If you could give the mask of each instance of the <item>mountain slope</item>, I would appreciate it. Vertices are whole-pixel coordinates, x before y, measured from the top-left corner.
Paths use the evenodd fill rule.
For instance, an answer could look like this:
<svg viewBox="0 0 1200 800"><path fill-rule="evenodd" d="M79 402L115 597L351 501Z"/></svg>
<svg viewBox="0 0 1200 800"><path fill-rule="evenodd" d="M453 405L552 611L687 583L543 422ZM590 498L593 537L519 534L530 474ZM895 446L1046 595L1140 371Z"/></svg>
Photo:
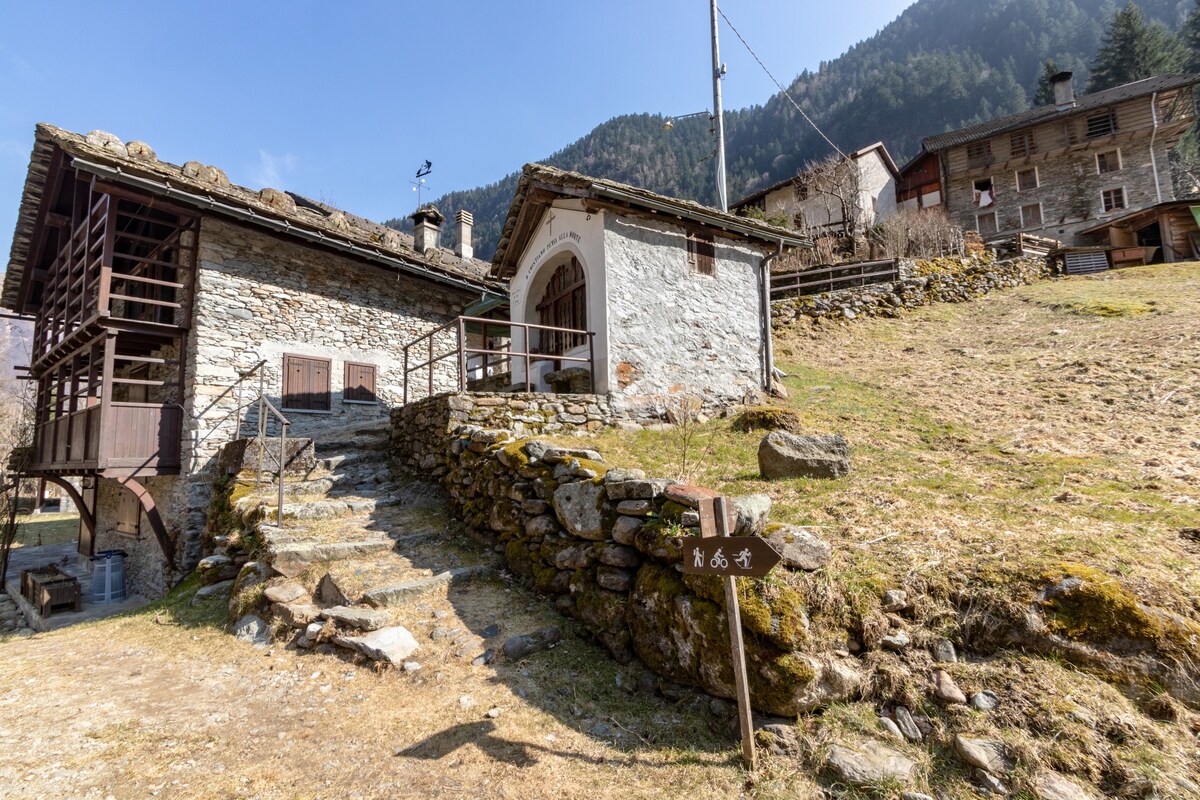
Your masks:
<svg viewBox="0 0 1200 800"><path fill-rule="evenodd" d="M1087 67L1099 47L1106 22L1117 6L1110 0L999 0L986 4L973 0L919 0L879 32L813 72L801 72L787 91L844 152L883 140L899 161L918 152L920 138L1029 107L1043 60L1053 58L1060 68L1075 71L1077 88L1087 85ZM670 135L660 131L661 116L642 114L616 117L543 161L552 165L711 204L715 203L710 155L714 146L704 119L685 120ZM730 200L796 173L804 164L829 152L829 147L781 93L761 105L725 113ZM448 193L435 202L449 218L460 208L474 212L476 254L487 259L493 254L517 177L515 172L499 182L471 190ZM1176 28L1193 6L1192 0L1141 0L1146 17ZM397 218L387 223L403 229L409 221Z"/></svg>

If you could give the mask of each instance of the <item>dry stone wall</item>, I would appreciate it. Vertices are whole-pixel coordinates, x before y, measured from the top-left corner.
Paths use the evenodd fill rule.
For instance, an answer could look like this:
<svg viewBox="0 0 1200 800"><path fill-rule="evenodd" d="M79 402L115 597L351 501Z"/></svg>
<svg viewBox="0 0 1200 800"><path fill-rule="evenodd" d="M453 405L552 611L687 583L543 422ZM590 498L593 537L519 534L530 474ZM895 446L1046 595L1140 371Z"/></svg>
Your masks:
<svg viewBox="0 0 1200 800"><path fill-rule="evenodd" d="M525 439L505 430L460 423L444 443L434 472L440 474L456 516L477 535L495 543L510 571L527 586L551 599L562 613L573 618L621 663L640 661L660 684L694 685L716 696L733 697L734 688L722 582L717 578L682 575L683 537L699 535L698 502L710 491L637 471L611 468L596 451L560 447L537 438ZM857 663L845 655L804 651L809 621L800 595L778 581L738 580L753 705L769 713L793 715L853 697L860 690L862 679ZM759 495L736 499L739 535L767 535L792 568L817 569L831 556L828 545L804 529L769 525L770 498ZM399 447L398 466L405 467L413 456L410 447ZM400 440L411 435L397 414L395 436Z"/></svg>
<svg viewBox="0 0 1200 800"><path fill-rule="evenodd" d="M894 282L829 293L778 300L772 304L773 325L776 329L793 324L820 324L824 322L853 320L862 317L899 317L904 311L937 302L966 302L1000 289L1017 287L1053 277L1056 273L1052 264L1043 258L1019 258L990 263L971 259L942 258L914 265L904 264L900 274L908 276Z"/></svg>

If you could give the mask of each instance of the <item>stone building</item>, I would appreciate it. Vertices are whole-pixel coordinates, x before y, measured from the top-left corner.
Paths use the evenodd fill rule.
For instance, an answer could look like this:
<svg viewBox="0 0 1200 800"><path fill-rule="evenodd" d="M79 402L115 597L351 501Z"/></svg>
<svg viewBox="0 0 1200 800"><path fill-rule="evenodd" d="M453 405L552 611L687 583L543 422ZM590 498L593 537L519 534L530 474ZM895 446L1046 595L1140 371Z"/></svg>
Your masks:
<svg viewBox="0 0 1200 800"><path fill-rule="evenodd" d="M733 204L731 210L738 212L748 207L757 207L769 216L785 215L796 229L815 236L826 233L860 235L868 228L891 217L896 210L898 168L884 144L877 142L843 157L833 157L811 165L797 175L754 193Z"/></svg>
<svg viewBox="0 0 1200 800"><path fill-rule="evenodd" d="M1194 88L1200 81L1200 74L1157 76L1076 98L1070 72L1053 77L1055 103L923 139L923 151L910 165L915 174L905 174L901 204L937 205L939 201L964 229L978 231L984 238L1024 233L1050 237L1066 244L1078 244L1078 233L1114 218L1175 199L1169 153L1196 118ZM1155 221L1138 234L1139 245L1160 246L1163 239ZM940 192L924 187L930 174L940 181ZM930 170L929 155L937 158L937 168Z"/></svg>
<svg viewBox="0 0 1200 800"><path fill-rule="evenodd" d="M537 165L526 165L508 214L491 275L509 283L513 382L539 389L569 369L590 373L578 390L606 395L616 409L654 408L678 392L698 396L710 404L728 403L771 387L769 263L777 254L809 243L792 232L625 185Z"/></svg>
<svg viewBox="0 0 1200 800"><path fill-rule="evenodd" d="M231 184L222 170L193 161L179 166L160 161L149 146L96 131L84 137L47 125L38 125L0 305L35 321L31 375L38 388L34 472L72 493L81 511L80 553L125 549L131 589L148 596L160 595L197 560L216 454L224 444L257 428L258 391L276 409L265 422L277 431L281 414L288 418L288 436L302 437L323 427L384 417L404 393L404 345L463 314L504 302L504 287L487 276L488 265L470 258L470 216L461 214L458 253L439 247L440 215L426 208L417 213L414 238L305 198L270 188L255 191ZM435 370L429 381L441 390L453 387L448 370ZM69 486L68 475L84 479L82 493Z"/></svg>

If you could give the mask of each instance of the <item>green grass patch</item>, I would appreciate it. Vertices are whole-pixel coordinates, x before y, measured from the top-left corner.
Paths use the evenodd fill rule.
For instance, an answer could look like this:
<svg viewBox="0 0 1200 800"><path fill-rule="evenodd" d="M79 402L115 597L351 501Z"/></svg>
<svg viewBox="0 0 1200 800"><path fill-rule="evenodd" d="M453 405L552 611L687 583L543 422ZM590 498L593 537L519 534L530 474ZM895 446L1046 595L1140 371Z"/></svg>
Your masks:
<svg viewBox="0 0 1200 800"><path fill-rule="evenodd" d="M43 514L19 516L14 547L25 547L63 544L77 541L79 530L79 516L75 513L47 513Z"/></svg>

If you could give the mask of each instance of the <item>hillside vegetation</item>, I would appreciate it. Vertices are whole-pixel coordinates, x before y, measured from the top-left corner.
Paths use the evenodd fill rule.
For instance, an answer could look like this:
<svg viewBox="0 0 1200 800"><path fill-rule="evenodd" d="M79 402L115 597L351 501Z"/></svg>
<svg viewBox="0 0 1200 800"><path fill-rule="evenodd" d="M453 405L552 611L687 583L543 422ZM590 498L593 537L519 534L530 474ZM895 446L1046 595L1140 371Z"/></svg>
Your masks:
<svg viewBox="0 0 1200 800"><path fill-rule="evenodd" d="M1074 70L1079 92L1089 85L1089 67L1101 46L1107 23L1118 7L1110 0L1004 0L987 4L972 0L919 0L874 36L849 48L843 56L797 75L787 90L844 152L883 140L899 161L917 153L921 138L1030 107L1046 59L1053 59L1058 68ZM715 205L710 155L713 145L705 119L684 120L667 136L660 129L661 115L632 114L610 119L585 136L542 160L555 166L628 183L666 194ZM776 94L763 104L725 112L730 201L794 174L808 162L829 153L829 147L782 94ZM518 164L513 173L496 183L470 190L448 193L434 202L450 219L459 208L474 213L477 256L491 258L515 187ZM1143 0L1139 4L1147 19L1177 30L1195 5L1191 0ZM777 74L787 74L790 65L770 65ZM410 223L401 217L388 223L402 228ZM725 47L740 47L733 39Z"/></svg>

